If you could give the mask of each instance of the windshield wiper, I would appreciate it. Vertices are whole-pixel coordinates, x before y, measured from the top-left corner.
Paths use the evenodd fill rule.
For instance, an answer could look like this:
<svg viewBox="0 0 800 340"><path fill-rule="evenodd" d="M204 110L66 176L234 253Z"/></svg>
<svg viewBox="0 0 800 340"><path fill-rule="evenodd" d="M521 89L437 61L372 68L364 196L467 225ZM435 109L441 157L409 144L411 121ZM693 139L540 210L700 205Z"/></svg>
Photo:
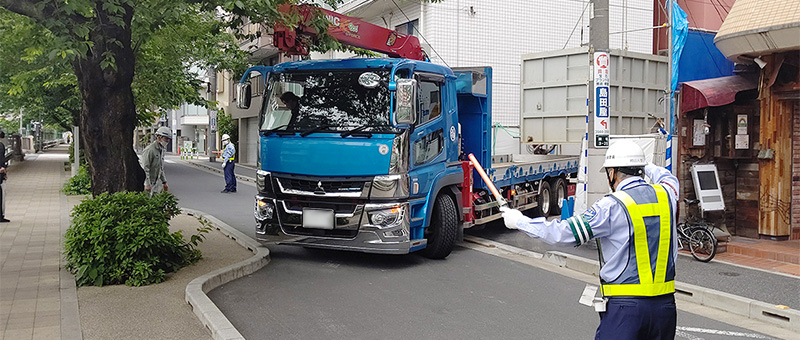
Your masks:
<svg viewBox="0 0 800 340"><path fill-rule="evenodd" d="M376 125L366 124L357 127L351 130L345 131L340 134L342 138L350 136L360 132L367 128L372 127L378 127L381 125ZM365 132L358 134L368 137L372 137L372 133L370 132Z"/></svg>
<svg viewBox="0 0 800 340"><path fill-rule="evenodd" d="M288 124L286 124L270 129L260 131L262 132L264 136L267 136L271 134L275 133L280 129L286 127L288 127Z"/></svg>
<svg viewBox="0 0 800 340"><path fill-rule="evenodd" d="M302 131L300 134L301 137L305 137L311 134L319 131L325 129L329 128L336 125L322 125L314 127L313 127L309 129Z"/></svg>

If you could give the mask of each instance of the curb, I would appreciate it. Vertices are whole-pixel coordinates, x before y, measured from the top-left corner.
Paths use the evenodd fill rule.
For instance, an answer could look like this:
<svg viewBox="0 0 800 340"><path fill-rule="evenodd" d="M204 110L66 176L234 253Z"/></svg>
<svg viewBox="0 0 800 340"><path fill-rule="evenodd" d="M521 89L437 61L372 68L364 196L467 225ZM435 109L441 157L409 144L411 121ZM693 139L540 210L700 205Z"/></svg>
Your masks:
<svg viewBox="0 0 800 340"><path fill-rule="evenodd" d="M783 306L779 306L739 296L724 292L676 281L676 299L690 302L772 324L784 328L800 332L800 311L792 309L782 309ZM554 265L594 276L599 276L599 265L598 261L587 259L574 255L556 251L549 251L543 254L526 250L489 240L471 236L465 236L464 241L487 247L493 247L509 252L538 259Z"/></svg>
<svg viewBox="0 0 800 340"><path fill-rule="evenodd" d="M221 174L224 174L223 170L216 167L214 167L197 163L198 162L193 162L185 160L180 160L180 161L193 166L199 168L214 172ZM248 182L254 183L256 182L255 178L241 175L235 175L236 179Z"/></svg>
<svg viewBox="0 0 800 340"><path fill-rule="evenodd" d="M210 222L216 229L235 241L245 248L254 253L252 257L243 261L218 269L194 279L187 286L185 290L185 299L194 313L208 330L215 340L244 340L244 338L212 301L208 297L206 293L221 285L250 274L266 266L270 261L269 250L248 236L230 226L213 216L194 209L181 208L182 213L204 219Z"/></svg>

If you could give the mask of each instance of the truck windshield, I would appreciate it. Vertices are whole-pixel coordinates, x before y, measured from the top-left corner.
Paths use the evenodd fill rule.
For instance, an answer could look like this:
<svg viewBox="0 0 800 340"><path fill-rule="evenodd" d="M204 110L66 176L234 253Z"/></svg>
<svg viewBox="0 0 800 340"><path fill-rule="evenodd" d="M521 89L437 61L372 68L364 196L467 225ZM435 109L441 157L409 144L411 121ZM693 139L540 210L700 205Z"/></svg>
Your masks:
<svg viewBox="0 0 800 340"><path fill-rule="evenodd" d="M391 95L387 87L389 71L383 70L316 70L312 71L283 72L271 74L265 93L266 99L261 120L260 131L284 131L303 132L303 136L319 132L344 132L359 128L359 131L379 133L394 133L399 131L391 126L389 112Z"/></svg>

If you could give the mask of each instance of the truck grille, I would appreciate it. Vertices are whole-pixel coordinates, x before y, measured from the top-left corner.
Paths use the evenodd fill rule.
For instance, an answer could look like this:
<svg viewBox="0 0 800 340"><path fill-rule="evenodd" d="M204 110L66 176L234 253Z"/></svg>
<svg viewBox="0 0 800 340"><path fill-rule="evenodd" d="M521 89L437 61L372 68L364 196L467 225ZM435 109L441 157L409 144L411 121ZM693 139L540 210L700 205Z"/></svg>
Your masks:
<svg viewBox="0 0 800 340"><path fill-rule="evenodd" d="M328 182L288 178L276 178L284 192L291 190L296 191L321 195L328 194L359 194L362 190L364 185L364 181L332 181Z"/></svg>

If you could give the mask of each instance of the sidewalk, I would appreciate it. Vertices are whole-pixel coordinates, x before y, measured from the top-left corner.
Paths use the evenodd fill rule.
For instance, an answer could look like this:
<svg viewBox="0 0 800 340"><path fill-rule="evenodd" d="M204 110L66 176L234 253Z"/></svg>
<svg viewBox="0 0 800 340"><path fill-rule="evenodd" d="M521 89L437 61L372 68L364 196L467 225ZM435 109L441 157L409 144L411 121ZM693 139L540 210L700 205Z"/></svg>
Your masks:
<svg viewBox="0 0 800 340"><path fill-rule="evenodd" d="M188 294L187 289L196 279L220 268L229 268L253 256L252 252L216 230L210 232L199 247L204 257L195 264L170 275L164 283L142 287L113 286L76 288L73 275L64 269L62 258L63 234L69 226L71 208L83 198L79 196L66 196L59 191L70 173L64 170L64 164L68 159L66 146L57 146L42 153L26 155L26 161L13 164L9 167L9 180L6 185L8 223L0 224L0 339L60 339L69 340L94 339L211 339L213 335L195 314L200 306L193 307L186 303L186 297L197 298L203 293ZM191 235L201 224L193 217L179 214L169 222L171 231L183 230L184 236Z"/></svg>
<svg viewBox="0 0 800 340"><path fill-rule="evenodd" d="M793 275L800 277L800 240L777 241L762 239L754 239L732 236L727 244L727 251L716 256L714 260L775 272L783 273Z"/></svg>
<svg viewBox="0 0 800 340"><path fill-rule="evenodd" d="M0 333L4 339L81 339L76 290L73 276L62 270L61 255L63 235L68 225L67 197L59 192L69 174L64 169L63 162L68 160L66 146L60 146L39 154L28 154L24 162L14 163L9 167L6 185L6 217L12 222L0 224L0 324Z"/></svg>

